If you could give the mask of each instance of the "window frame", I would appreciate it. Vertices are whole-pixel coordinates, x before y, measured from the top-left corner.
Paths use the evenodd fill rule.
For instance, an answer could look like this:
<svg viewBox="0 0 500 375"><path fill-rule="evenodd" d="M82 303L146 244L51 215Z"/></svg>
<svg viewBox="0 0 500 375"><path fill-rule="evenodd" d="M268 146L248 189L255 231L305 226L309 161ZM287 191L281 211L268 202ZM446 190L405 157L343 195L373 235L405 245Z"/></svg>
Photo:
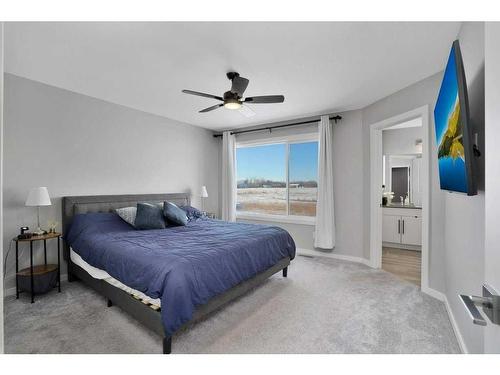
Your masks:
<svg viewBox="0 0 500 375"><path fill-rule="evenodd" d="M263 146L275 144L285 144L285 167L286 189L286 214L284 215L267 214L259 213L240 213L236 210L236 218L243 220L268 221L273 222L299 224L308 225L315 225L316 219L315 217L289 214L290 206L289 200L290 196L289 187L289 162L290 145L292 144L312 142L318 142L318 152L319 150L319 133L306 133L301 134L273 137L261 139L241 141L236 141L236 148L242 148ZM237 187L236 189L236 197L237 195ZM237 166L237 160L235 160L236 164Z"/></svg>

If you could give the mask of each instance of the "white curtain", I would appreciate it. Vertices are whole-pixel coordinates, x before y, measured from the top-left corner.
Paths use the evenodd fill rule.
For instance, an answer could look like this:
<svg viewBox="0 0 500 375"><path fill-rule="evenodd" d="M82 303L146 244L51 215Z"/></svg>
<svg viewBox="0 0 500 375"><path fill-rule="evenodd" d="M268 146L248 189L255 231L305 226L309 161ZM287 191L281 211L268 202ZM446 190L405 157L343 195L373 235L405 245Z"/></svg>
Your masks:
<svg viewBox="0 0 500 375"><path fill-rule="evenodd" d="M235 136L231 135L229 131L223 132L222 167L222 220L229 221L236 221L236 187L235 164Z"/></svg>
<svg viewBox="0 0 500 375"><path fill-rule="evenodd" d="M321 116L319 124L319 134L320 136L319 147L318 185L318 195L316 213L316 218L314 248L333 249L335 245L334 197L333 194L333 131L329 116Z"/></svg>

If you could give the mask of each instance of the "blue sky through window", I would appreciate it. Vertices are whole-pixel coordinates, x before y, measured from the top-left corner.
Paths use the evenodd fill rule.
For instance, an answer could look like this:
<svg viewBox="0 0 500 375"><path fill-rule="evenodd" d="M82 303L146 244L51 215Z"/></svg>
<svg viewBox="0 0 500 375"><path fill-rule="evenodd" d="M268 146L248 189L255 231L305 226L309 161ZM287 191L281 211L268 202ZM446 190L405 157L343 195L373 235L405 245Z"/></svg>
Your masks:
<svg viewBox="0 0 500 375"><path fill-rule="evenodd" d="M249 179L261 179L275 181L285 181L286 177L286 144L273 144L251 147L237 148L236 152L237 168L237 181ZM290 165L289 172L290 181L308 181L317 179L318 155L318 142L307 142L303 143L290 144L290 150L289 159Z"/></svg>
<svg viewBox="0 0 500 375"><path fill-rule="evenodd" d="M289 165L289 182L304 181L317 181L318 159L318 142L308 142L306 143L290 144Z"/></svg>
<svg viewBox="0 0 500 375"><path fill-rule="evenodd" d="M271 144L273 145L268 145L252 147L238 148L236 152L237 168L237 180L256 179L262 179L274 181L285 181L286 177L286 172L284 168L285 164L285 158L286 144Z"/></svg>

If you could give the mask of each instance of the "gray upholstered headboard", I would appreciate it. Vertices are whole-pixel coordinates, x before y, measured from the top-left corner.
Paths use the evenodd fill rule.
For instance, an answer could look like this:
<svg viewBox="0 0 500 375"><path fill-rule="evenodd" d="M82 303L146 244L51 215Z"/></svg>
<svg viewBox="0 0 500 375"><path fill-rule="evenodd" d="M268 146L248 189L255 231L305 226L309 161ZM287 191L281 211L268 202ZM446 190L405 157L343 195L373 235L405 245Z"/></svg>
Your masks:
<svg viewBox="0 0 500 375"><path fill-rule="evenodd" d="M157 203L165 201L169 201L179 205L190 205L190 195L187 193L168 193L164 194L150 194L128 195L111 195L89 196L70 196L62 198L62 225L64 235L74 215L85 213L110 212L118 208L133 206L140 202ZM69 246L64 242L63 253L64 259L68 260L69 250Z"/></svg>

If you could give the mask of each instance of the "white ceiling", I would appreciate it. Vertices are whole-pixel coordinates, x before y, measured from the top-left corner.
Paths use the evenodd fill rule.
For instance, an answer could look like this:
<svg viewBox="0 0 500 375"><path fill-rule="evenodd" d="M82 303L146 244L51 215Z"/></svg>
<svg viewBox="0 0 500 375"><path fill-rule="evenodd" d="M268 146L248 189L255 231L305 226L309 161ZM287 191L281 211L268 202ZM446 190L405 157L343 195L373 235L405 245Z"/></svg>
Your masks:
<svg viewBox="0 0 500 375"><path fill-rule="evenodd" d="M460 23L331 23L7 23L5 30L5 64L7 72L94 97L173 119L215 130L241 127L328 112L360 108L442 70L452 42L458 34ZM231 87L224 73L235 70L251 81L245 95L284 94L286 99L284 104L255 104L251 106L256 115L248 119L238 112L222 108L202 115L197 110L216 104L215 100L182 94L182 88L221 95Z"/></svg>

